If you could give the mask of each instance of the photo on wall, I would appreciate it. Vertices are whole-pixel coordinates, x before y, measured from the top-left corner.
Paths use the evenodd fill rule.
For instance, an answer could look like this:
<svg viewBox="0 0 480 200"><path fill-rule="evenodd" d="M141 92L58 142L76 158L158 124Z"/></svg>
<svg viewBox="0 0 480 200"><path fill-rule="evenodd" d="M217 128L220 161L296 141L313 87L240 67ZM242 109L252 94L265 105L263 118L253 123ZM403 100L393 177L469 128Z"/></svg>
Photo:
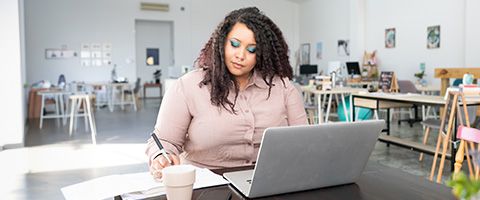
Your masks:
<svg viewBox="0 0 480 200"><path fill-rule="evenodd" d="M433 26L427 27L427 48L429 49L440 48L440 25L435 25L437 26Z"/></svg>
<svg viewBox="0 0 480 200"><path fill-rule="evenodd" d="M396 42L396 32L395 28L389 28L385 30L385 48L395 48Z"/></svg>
<svg viewBox="0 0 480 200"><path fill-rule="evenodd" d="M300 64L310 64L310 45L309 43L305 43L301 45L301 49Z"/></svg>
<svg viewBox="0 0 480 200"><path fill-rule="evenodd" d="M337 47L337 52L339 56L348 56L350 55L349 44L349 40L338 40Z"/></svg>
<svg viewBox="0 0 480 200"><path fill-rule="evenodd" d="M323 55L323 43L321 42L317 42L316 45L316 58L318 59L322 59Z"/></svg>
<svg viewBox="0 0 480 200"><path fill-rule="evenodd" d="M146 51L146 65L149 66L158 66L159 64L159 48L147 48Z"/></svg>

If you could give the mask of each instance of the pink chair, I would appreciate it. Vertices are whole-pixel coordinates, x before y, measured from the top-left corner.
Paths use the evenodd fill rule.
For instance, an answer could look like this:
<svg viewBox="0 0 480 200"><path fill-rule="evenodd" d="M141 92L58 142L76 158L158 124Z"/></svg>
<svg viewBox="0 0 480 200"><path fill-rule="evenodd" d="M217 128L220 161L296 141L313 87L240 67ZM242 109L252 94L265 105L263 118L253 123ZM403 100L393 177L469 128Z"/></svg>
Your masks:
<svg viewBox="0 0 480 200"><path fill-rule="evenodd" d="M470 177L475 177L473 178L478 179L480 172L478 164L479 162L478 158L479 156L480 132L480 130L478 129L460 125L457 130L457 139L460 139L461 144L458 151L456 155L456 159L455 168L461 168L462 163L464 155L466 155L469 173L470 173ZM470 157L473 152L473 162L472 162ZM476 166L474 163L477 163Z"/></svg>

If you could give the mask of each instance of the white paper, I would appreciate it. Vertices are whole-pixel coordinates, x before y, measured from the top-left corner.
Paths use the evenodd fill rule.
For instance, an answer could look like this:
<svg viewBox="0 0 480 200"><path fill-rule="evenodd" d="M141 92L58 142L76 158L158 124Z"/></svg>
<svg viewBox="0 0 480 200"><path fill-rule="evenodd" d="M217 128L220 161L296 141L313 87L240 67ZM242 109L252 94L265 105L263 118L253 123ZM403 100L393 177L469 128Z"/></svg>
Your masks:
<svg viewBox="0 0 480 200"><path fill-rule="evenodd" d="M139 173L115 175L106 176L97 178L87 181L65 187L61 189L61 190L66 200L95 199L104 199L113 197L121 194L123 199L138 199L165 194L165 189L162 182L155 181L152 177L149 172L142 172L144 173ZM208 169L196 168L196 180L194 184L194 189L213 186L228 184L228 183L222 176L215 174Z"/></svg>

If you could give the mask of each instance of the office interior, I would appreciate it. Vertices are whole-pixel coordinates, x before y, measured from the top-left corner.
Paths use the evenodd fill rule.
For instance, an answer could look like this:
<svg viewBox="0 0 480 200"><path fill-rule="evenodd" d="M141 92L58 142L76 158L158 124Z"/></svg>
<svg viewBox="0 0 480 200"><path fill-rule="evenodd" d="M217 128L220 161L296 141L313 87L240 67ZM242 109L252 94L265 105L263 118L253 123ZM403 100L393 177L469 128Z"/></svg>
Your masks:
<svg viewBox="0 0 480 200"><path fill-rule="evenodd" d="M365 53L375 53L378 72L394 72L397 79L419 84L419 80L414 74L425 71L421 84L437 88L440 95L441 79L434 76L436 68L474 68L480 66L480 57L477 50L480 46L480 29L478 25L480 0L426 0L416 1L394 0L255 0L235 1L213 0L155 0L151 1L131 0L127 1L99 0L66 1L60 0L2 0L0 4L0 38L2 63L0 84L4 92L2 99L5 111L1 121L0 148L1 177L5 177L0 192L5 199L63 199L60 188L94 178L114 174L148 171L145 144L153 128L163 93L174 80L190 70L202 47L223 17L232 10L248 6L257 6L280 27L289 46L290 63L294 69L297 82L306 86L317 83L316 76L331 75L332 68L339 66L336 75L342 87L346 87L349 79L362 76ZM37 89L51 85L56 86L61 75L65 78L65 88L88 83L102 83L116 81L129 84L128 92L133 103L122 105L110 105L110 97L106 91L91 102L96 132L94 145L89 120L78 119L74 130L70 132L70 109L64 112L65 118L44 118L40 129L40 117L30 110L32 105L41 106ZM401 170L422 179L428 179L433 159L428 153L419 161L420 152L378 141L369 161ZM390 135L418 142L423 142L424 128L419 121L411 124L398 121L410 116L403 111L390 116L383 112L374 114L381 118L392 117ZM438 46L429 47L427 31L439 28ZM55 113L55 99L47 95L44 107L45 115ZM340 107L334 104L330 116L324 123L341 121ZM450 178L451 172L448 159L443 174L443 181ZM432 133L426 142L434 147L438 133ZM394 44L387 44L386 36L394 28ZM155 9L142 8L142 3L154 3L161 6ZM440 118L440 108L431 113L432 118ZM317 113L313 117L312 124L322 123ZM104 90L100 87L92 86L91 90ZM378 75L369 80L378 81ZM347 62L354 66L347 69ZM147 55L154 52L153 59Z"/></svg>

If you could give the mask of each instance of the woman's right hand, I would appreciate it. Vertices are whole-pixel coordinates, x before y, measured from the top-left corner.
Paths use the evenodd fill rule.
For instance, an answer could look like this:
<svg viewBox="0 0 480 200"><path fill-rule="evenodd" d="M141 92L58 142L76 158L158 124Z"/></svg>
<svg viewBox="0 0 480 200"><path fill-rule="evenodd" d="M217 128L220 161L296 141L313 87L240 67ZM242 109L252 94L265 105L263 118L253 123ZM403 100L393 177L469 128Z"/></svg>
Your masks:
<svg viewBox="0 0 480 200"><path fill-rule="evenodd" d="M170 164L164 155L160 155L155 158L152 162L149 168L150 172L155 179L161 179L162 175L162 169L168 166L174 165L178 165L180 164L180 160L178 156L176 155L170 154L166 154L170 159L173 163L174 164Z"/></svg>

